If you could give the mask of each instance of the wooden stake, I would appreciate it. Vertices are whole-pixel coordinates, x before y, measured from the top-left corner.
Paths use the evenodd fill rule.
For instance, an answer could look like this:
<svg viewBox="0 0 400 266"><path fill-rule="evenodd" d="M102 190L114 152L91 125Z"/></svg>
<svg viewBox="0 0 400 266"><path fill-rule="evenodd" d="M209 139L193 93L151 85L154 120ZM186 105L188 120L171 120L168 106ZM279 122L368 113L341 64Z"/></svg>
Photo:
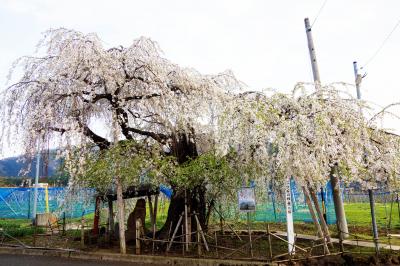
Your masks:
<svg viewBox="0 0 400 266"><path fill-rule="evenodd" d="M235 230L231 227L229 223L225 223L228 227L235 235L240 241L242 241L241 237L237 234ZM213 207L215 211L219 214L220 218L220 220L226 221L225 220L222 215L221 212L220 212L215 208L217 207ZM224 233L223 230L223 225L222 228L221 232L222 234Z"/></svg>
<svg viewBox="0 0 400 266"><path fill-rule="evenodd" d="M219 212L217 211L220 217L220 230L223 236L224 234L223 219L222 214L221 216L222 210L221 204L219 205L219 209L220 211Z"/></svg>
<svg viewBox="0 0 400 266"><path fill-rule="evenodd" d="M198 218L195 212L194 215L194 216L196 220L197 224L198 228L199 226L200 232L200 233L202 237L206 250L209 251L209 248L207 242L205 238L205 236L200 223Z"/></svg>
<svg viewBox="0 0 400 266"><path fill-rule="evenodd" d="M250 214L251 213L247 212L247 220L248 230L250 246L250 252L252 258L253 256L253 251L252 240L251 235L250 220Z"/></svg>
<svg viewBox="0 0 400 266"><path fill-rule="evenodd" d="M219 256L218 253L218 244L217 235L217 231L214 231L215 245L216 256L218 257Z"/></svg>
<svg viewBox="0 0 400 266"><path fill-rule="evenodd" d="M169 251L171 247L176 234L182 221L183 217L183 213L181 214L176 226L170 241L167 247L167 251L166 249L167 253Z"/></svg>
<svg viewBox="0 0 400 266"><path fill-rule="evenodd" d="M158 201L158 195L155 195L154 209L154 213L153 220L154 218L153 225L153 240L152 249L152 253L154 253L155 245L155 238L157 227L156 228L157 217Z"/></svg>
<svg viewBox="0 0 400 266"><path fill-rule="evenodd" d="M186 244L185 237L186 239L184 224L182 224L182 227L181 242ZM184 257L185 254L185 246L186 245L182 244L182 253Z"/></svg>
<svg viewBox="0 0 400 266"><path fill-rule="evenodd" d="M269 224L267 224L267 232L268 236L269 250L269 254L271 261L273 257L272 248L272 243L270 231Z"/></svg>
<svg viewBox="0 0 400 266"><path fill-rule="evenodd" d="M197 248L198 256L201 256L201 243L200 228L198 222L197 225Z"/></svg>

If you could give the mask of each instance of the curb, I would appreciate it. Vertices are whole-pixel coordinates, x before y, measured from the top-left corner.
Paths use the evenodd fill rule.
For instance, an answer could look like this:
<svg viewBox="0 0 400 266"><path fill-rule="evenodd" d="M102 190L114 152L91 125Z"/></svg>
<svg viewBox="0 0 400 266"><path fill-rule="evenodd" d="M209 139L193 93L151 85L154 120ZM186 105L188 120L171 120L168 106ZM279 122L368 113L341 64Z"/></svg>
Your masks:
<svg viewBox="0 0 400 266"><path fill-rule="evenodd" d="M115 261L138 263L145 265L160 264L181 266L185 265L202 266L234 266L257 265L261 266L270 265L277 265L264 262L252 261L230 260L193 258L171 257L162 256L142 255L132 255L128 254L124 255L112 253L101 253L77 251L68 251L52 249L42 249L36 248L32 249L24 248L20 248L0 247L0 254L30 255L39 256L47 256L67 258L87 260Z"/></svg>

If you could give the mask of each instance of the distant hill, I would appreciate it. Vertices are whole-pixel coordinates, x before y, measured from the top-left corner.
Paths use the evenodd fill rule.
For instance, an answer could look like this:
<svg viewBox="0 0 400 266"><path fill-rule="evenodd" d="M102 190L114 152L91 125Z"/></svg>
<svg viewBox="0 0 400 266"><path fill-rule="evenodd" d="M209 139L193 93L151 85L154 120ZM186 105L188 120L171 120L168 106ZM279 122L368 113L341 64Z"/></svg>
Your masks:
<svg viewBox="0 0 400 266"><path fill-rule="evenodd" d="M9 177L16 177L20 176L20 170L27 167L27 163L24 163L20 160L24 157L22 156L7 158L0 160L0 176ZM60 164L60 160L55 160L55 150L49 152L48 175L50 177L56 174ZM35 176L36 168L36 157L32 162L30 170L26 176L33 177ZM40 176L44 176L44 165L43 158L41 158L40 163Z"/></svg>

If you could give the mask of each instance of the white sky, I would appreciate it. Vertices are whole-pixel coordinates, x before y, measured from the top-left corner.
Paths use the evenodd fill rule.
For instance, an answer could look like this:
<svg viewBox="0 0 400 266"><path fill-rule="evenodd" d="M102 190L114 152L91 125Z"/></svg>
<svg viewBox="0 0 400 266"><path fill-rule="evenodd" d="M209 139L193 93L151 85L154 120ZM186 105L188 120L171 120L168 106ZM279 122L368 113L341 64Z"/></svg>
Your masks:
<svg viewBox="0 0 400 266"><path fill-rule="evenodd" d="M168 59L183 66L193 67L203 73L217 73L229 69L252 89L271 88L286 92L290 91L298 81L312 82L311 70L303 19L308 16L313 21L324 0L301 0L219 1L215 0L179 1L128 1L116 0L110 1L90 0L0 0L0 89L4 89L8 70L13 61L20 56L32 54L42 32L49 28L63 27L75 29L87 33L95 31L107 46L123 45L128 47L132 40L141 36L147 36L157 41ZM357 60L361 66L371 57L400 18L400 1L396 0L375 1L369 0L328 0L313 28L313 33L322 83L329 83L339 81L353 83L354 79L352 61ZM365 70L368 74L362 85L362 98L382 106L400 101L400 90L397 79L400 61L400 25L373 61L369 63ZM384 124L400 132L400 126L397 121ZM18 148L7 152L1 157L18 153Z"/></svg>

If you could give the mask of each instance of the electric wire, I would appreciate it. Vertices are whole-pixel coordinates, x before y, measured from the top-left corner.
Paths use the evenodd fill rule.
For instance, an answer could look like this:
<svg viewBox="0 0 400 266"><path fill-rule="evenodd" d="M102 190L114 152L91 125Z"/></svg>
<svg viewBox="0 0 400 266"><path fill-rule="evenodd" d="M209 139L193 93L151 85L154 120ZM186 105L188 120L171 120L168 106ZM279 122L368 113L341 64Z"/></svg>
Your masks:
<svg viewBox="0 0 400 266"><path fill-rule="evenodd" d="M327 2L327 0L325 0L321 6L318 12L317 13L317 14L313 21L311 25L311 29L313 26L316 22L320 14L325 6Z"/></svg>
<svg viewBox="0 0 400 266"><path fill-rule="evenodd" d="M378 48L373 54L365 63L361 68L362 69L363 69L374 60L379 53L383 48L387 42L393 34L397 28L400 24L400 17L395 25L386 37Z"/></svg>

